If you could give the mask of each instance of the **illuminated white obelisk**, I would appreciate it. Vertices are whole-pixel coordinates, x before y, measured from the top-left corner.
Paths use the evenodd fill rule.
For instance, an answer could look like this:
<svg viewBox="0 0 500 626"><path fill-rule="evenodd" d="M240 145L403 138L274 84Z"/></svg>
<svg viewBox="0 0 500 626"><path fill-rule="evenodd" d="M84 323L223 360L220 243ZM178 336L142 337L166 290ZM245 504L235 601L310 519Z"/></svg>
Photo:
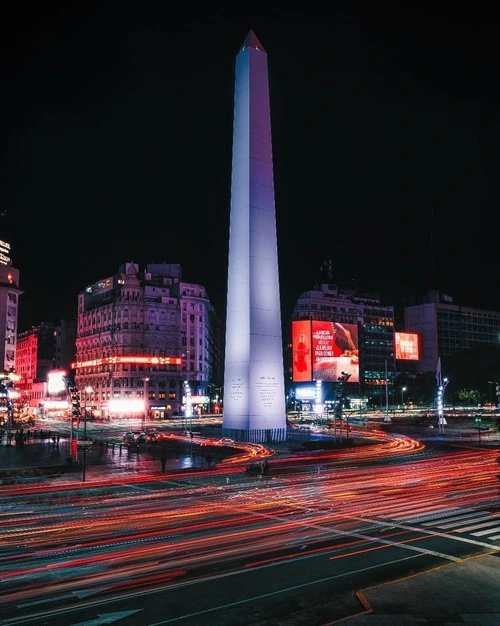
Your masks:
<svg viewBox="0 0 500 626"><path fill-rule="evenodd" d="M234 108L232 172L229 247L223 411L223 434L239 441L266 442L286 440L286 414L276 226L267 58L267 53L251 30L236 57Z"/></svg>

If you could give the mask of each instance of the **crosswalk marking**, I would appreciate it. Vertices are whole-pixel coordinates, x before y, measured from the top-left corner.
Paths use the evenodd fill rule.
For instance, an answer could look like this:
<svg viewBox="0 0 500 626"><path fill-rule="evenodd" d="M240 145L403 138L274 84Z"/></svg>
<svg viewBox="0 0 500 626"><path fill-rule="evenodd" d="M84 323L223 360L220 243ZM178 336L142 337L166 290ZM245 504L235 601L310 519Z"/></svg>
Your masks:
<svg viewBox="0 0 500 626"><path fill-rule="evenodd" d="M450 523L442 524L439 527L440 529L457 528L461 526L466 526L472 522L475 524L482 522L486 520L486 524L490 525L495 523L500 522L500 514L493 516L488 515L484 515L479 517L483 512L478 512L475 518L461 519L457 516L456 521ZM428 523L422 525L426 526L433 526L437 524L433 523ZM497 518L493 521L492 520L493 518ZM449 520L443 520L447 522Z"/></svg>
<svg viewBox="0 0 500 626"><path fill-rule="evenodd" d="M429 529L429 530L450 531L454 533L465 534L479 538L484 537L490 541L500 540L500 513L493 513L487 510L475 510L477 511L464 510L461 514L457 514L457 509L442 509L439 513L435 511L431 514L401 517L395 516L392 518L400 522L404 521L405 524L417 524Z"/></svg>

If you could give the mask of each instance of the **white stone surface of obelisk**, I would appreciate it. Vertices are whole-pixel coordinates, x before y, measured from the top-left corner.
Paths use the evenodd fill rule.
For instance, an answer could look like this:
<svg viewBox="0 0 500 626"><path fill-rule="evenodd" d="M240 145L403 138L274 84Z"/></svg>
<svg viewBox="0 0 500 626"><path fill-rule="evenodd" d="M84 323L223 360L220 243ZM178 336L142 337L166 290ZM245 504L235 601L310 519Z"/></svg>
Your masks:
<svg viewBox="0 0 500 626"><path fill-rule="evenodd" d="M286 440L286 413L276 224L267 54L254 33L250 31L236 58L234 105L232 171L230 217L223 406L223 435L240 441L265 442Z"/></svg>

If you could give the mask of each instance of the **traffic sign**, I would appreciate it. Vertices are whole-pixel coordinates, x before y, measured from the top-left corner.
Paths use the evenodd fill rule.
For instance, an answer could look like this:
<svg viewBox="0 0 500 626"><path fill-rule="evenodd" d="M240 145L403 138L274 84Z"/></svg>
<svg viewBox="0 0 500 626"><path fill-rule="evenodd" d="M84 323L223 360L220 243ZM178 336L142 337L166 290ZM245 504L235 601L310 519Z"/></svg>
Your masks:
<svg viewBox="0 0 500 626"><path fill-rule="evenodd" d="M92 446L92 441L84 441L86 440L77 442L77 450L82 451L90 451Z"/></svg>

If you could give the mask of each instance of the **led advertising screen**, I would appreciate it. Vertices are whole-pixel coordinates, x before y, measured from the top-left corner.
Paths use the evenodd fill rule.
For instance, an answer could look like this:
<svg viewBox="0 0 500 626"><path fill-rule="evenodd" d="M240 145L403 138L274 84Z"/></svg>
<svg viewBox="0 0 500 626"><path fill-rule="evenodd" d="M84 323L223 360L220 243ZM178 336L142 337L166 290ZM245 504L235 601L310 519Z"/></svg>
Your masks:
<svg viewBox="0 0 500 626"><path fill-rule="evenodd" d="M312 380L311 342L311 320L292 321L292 378L293 382L307 382Z"/></svg>
<svg viewBox="0 0 500 626"><path fill-rule="evenodd" d="M319 380L327 382L336 382L343 372L350 374L349 382L359 382L359 362L358 329L357 324L344 324L333 322L303 320L292 322L292 349L293 355L292 378L293 382L302 382L314 380Z"/></svg>
<svg viewBox="0 0 500 626"><path fill-rule="evenodd" d="M395 358L402 360L410 360L419 361L419 345L417 333L405 332L395 332Z"/></svg>
<svg viewBox="0 0 500 626"><path fill-rule="evenodd" d="M349 382L359 382L359 363L358 328L356 324L342 324L338 322L312 321L312 370L313 379L335 383L344 372L350 374Z"/></svg>

